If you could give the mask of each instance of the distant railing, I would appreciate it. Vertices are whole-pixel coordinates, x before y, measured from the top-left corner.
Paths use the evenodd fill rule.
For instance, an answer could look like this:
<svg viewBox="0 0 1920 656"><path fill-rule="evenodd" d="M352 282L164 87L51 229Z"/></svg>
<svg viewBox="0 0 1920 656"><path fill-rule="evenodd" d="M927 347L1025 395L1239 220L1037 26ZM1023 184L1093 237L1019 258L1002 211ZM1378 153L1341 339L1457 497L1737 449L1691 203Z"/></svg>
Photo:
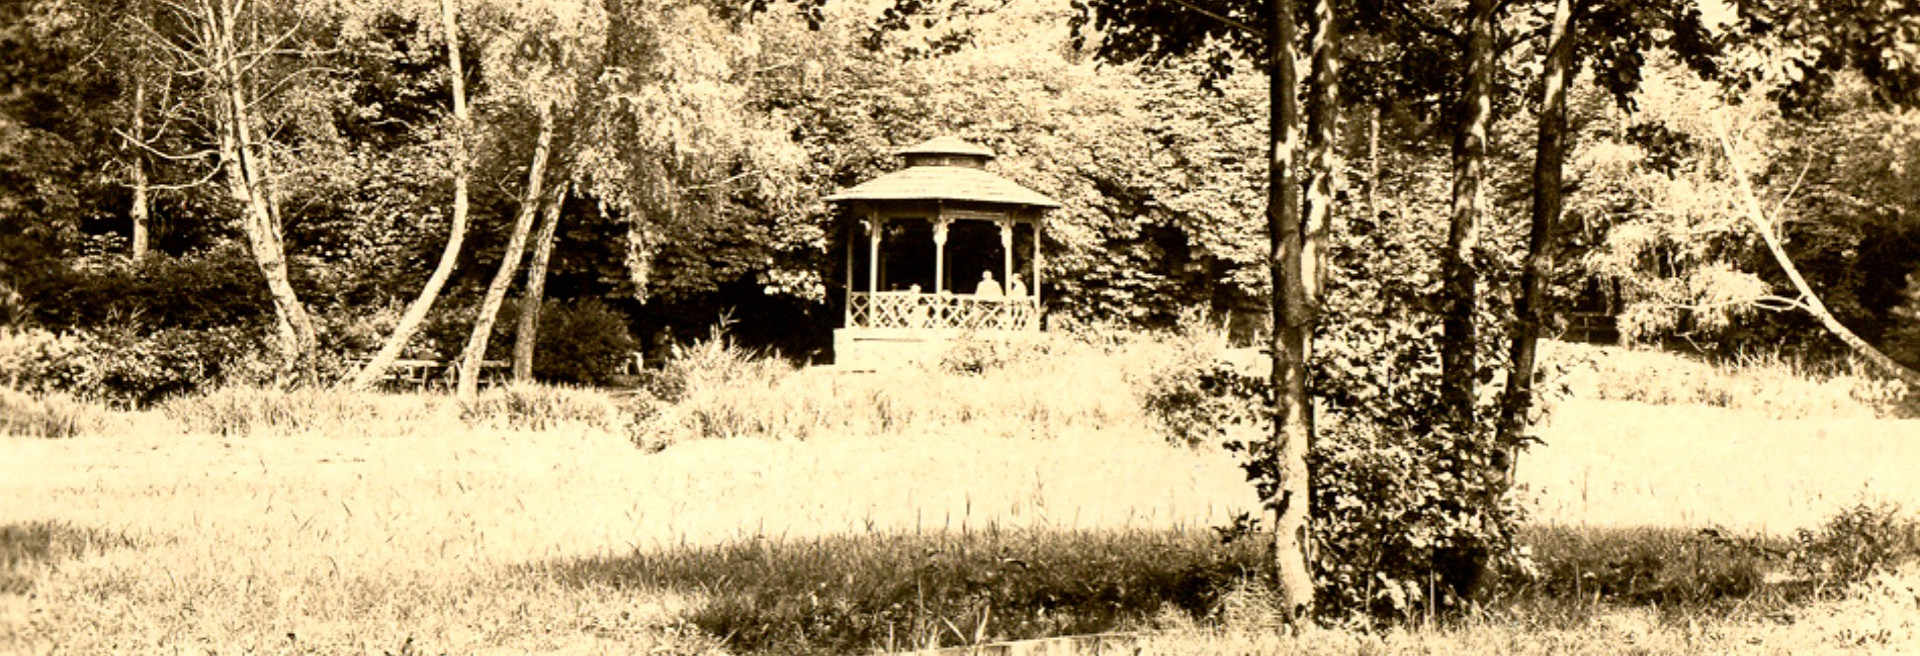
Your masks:
<svg viewBox="0 0 1920 656"><path fill-rule="evenodd" d="M889 292L856 292L849 294L848 303L850 317L848 328L871 328L979 330L1039 330L1037 299L1030 296L985 296L954 294L930 294L908 291Z"/></svg>

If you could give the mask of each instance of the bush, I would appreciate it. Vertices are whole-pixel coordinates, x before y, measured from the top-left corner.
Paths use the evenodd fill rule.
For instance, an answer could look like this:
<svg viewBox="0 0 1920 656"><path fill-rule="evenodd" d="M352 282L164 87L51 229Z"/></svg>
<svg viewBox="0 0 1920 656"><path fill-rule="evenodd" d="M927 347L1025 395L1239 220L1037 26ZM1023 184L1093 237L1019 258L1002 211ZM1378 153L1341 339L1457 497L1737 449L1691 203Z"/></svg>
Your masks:
<svg viewBox="0 0 1920 656"><path fill-rule="evenodd" d="M146 332L168 329L200 330L234 326L257 326L274 312L272 304L252 258L240 247L228 247L190 256L172 257L158 252L138 262L87 270L57 268L23 282L21 292L41 326L57 329L95 328L112 326Z"/></svg>
<svg viewBox="0 0 1920 656"><path fill-rule="evenodd" d="M1802 529L1796 533L1790 559L1793 571L1823 589L1836 589L1865 580L1874 575L1890 571L1896 566L1920 555L1920 522L1901 512L1897 505L1860 503L1842 510L1817 529Z"/></svg>
<svg viewBox="0 0 1920 656"><path fill-rule="evenodd" d="M1432 312L1436 245L1420 241L1435 237L1418 226L1369 226L1357 217L1351 230L1340 231L1308 373L1317 433L1309 451L1312 571L1317 586L1315 610L1330 617L1357 615L1403 619L1422 609L1461 609L1466 597L1482 589L1484 573L1526 574L1530 566L1512 542L1521 511L1507 493L1506 465L1519 443L1501 444L1494 426L1506 338L1502 295L1486 293L1477 312L1476 370L1470 374L1477 398L1467 417L1442 399L1441 322ZM1223 348L1199 349L1178 359L1150 383L1146 403L1172 442L1191 444L1217 440L1243 457L1243 467L1262 499L1271 499L1277 487L1272 430L1275 397L1266 371L1202 355ZM1556 387L1549 374L1536 386L1537 407L1550 407ZM1256 530L1260 521L1243 515L1227 532L1230 537ZM1509 271L1511 263L1479 262L1481 271Z"/></svg>
<svg viewBox="0 0 1920 656"><path fill-rule="evenodd" d="M11 333L0 331L0 368L8 385L24 391L41 393L62 392L83 400L139 408L170 397L215 387L232 379L256 379L265 365L257 356L263 336L238 327L201 330L167 329L145 335L126 329L85 330L59 335L40 330Z"/></svg>
<svg viewBox="0 0 1920 656"><path fill-rule="evenodd" d="M599 385L611 383L626 367L631 354L639 348L639 342L631 335L626 317L599 300L590 298L570 302L548 301L541 311L537 354L534 360L534 374L542 381L581 385Z"/></svg>
<svg viewBox="0 0 1920 656"><path fill-rule="evenodd" d="M944 372L957 374L978 375L991 370L1001 369L1013 364L1046 358L1049 351L1049 341L1036 335L1028 339L1007 339L985 338L968 331L955 339L942 354L938 366Z"/></svg>

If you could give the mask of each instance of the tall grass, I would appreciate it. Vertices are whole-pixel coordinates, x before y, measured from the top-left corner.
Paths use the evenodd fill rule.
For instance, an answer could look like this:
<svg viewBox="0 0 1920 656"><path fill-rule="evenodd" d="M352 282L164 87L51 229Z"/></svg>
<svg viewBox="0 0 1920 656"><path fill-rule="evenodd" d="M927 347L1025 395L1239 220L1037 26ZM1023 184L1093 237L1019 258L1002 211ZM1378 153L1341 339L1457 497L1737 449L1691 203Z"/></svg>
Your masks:
<svg viewBox="0 0 1920 656"><path fill-rule="evenodd" d="M848 654L988 643L997 641L1142 628L1167 612L1200 619L1217 612L1222 594L1247 580L1257 580L1265 567L1264 551L1246 541L1225 546L1208 530L1070 531L989 527L978 531L859 535L796 539L762 536L721 545L567 561L547 566L556 580L568 585L640 590L679 589L699 593L705 602L687 611L688 621L743 653Z"/></svg>
<svg viewBox="0 0 1920 656"><path fill-rule="evenodd" d="M29 393L0 386L0 435L48 438L67 438L98 432L110 423L111 411L98 405L83 403L61 392Z"/></svg>
<svg viewBox="0 0 1920 656"><path fill-rule="evenodd" d="M1696 405L1726 408L1761 414L1774 419L1830 419L1911 416L1914 408L1904 384L1878 375L1858 361L1818 366L1776 354L1750 354L1724 362L1709 362L1671 353L1646 349L1549 342L1543 350L1545 367L1564 367L1571 394L1578 399L1632 401L1660 405Z"/></svg>
<svg viewBox="0 0 1920 656"><path fill-rule="evenodd" d="M995 352L983 362L974 343L955 344L955 350L969 350L969 366L957 367L936 362L869 373L847 373L824 369L799 369L734 345L718 332L707 340L674 354L653 386L662 402L634 439L655 448L690 439L749 437L806 440L817 436L874 435L945 432L957 429L1003 436L1047 437L1081 429L1141 434L1144 418L1132 386L1144 361L1141 352L1111 353L1095 345L1064 338L1052 338L1018 350Z"/></svg>
<svg viewBox="0 0 1920 656"><path fill-rule="evenodd" d="M25 594L32 588L34 581L44 570L61 562L119 548L139 548L141 543L125 535L99 529L73 526L65 522L45 520L0 524L0 594Z"/></svg>

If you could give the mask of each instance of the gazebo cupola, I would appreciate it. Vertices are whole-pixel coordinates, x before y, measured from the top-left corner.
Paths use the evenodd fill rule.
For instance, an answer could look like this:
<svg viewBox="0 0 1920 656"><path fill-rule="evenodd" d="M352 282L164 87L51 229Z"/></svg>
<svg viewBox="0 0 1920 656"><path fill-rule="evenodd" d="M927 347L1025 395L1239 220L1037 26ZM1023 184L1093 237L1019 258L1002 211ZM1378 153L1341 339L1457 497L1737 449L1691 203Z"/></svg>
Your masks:
<svg viewBox="0 0 1920 656"><path fill-rule="evenodd" d="M859 368L934 355L943 343L961 333L1010 338L1040 330L1042 215L1060 203L985 169L994 152L951 136L938 137L898 151L906 166L826 197L843 208L847 217L846 281L843 326L835 332L836 362Z"/></svg>

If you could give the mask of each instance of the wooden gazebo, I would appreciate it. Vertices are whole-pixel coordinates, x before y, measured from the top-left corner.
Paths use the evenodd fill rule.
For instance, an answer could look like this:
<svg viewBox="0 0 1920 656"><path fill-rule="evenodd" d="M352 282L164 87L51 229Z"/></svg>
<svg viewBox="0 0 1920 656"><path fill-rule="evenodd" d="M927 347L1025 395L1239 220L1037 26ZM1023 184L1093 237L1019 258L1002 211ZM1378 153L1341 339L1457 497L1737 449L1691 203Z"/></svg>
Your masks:
<svg viewBox="0 0 1920 656"><path fill-rule="evenodd" d="M835 331L835 360L842 367L869 368L933 356L949 340L962 334L1001 339L1017 338L1040 330L1041 246L1043 212L1061 205L1044 195L985 170L993 151L952 137L939 137L899 151L906 167L825 197L846 209L846 293L842 328Z"/></svg>

